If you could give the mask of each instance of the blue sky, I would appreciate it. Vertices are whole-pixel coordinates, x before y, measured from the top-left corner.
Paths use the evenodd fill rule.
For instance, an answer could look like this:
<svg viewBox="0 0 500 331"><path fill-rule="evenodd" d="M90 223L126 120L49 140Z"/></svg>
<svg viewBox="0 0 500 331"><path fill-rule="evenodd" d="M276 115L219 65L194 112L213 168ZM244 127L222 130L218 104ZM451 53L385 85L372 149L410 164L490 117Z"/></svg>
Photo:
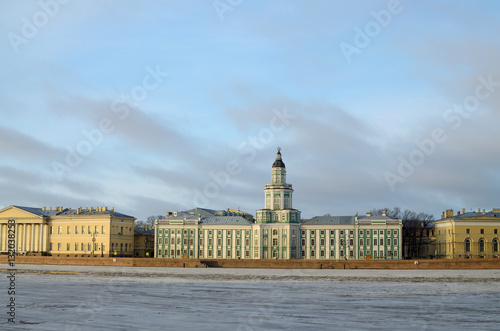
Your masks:
<svg viewBox="0 0 500 331"><path fill-rule="evenodd" d="M248 1L184 1L40 1L0 1L0 115L0 207L11 205L80 207L105 205L140 218L198 206L217 209L238 208L253 213L263 207L263 186L270 181L270 172L277 146L281 146L290 184L294 185L294 207L302 211L304 219L323 214L348 215L376 208L399 206L439 216L444 209L497 208L500 189L499 167L500 45L500 6L497 1Z"/></svg>

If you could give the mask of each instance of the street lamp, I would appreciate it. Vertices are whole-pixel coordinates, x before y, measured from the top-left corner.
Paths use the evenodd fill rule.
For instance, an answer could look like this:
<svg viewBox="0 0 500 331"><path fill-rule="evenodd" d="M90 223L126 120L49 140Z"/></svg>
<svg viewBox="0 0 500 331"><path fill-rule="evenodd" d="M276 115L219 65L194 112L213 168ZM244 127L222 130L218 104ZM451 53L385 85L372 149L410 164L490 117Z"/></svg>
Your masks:
<svg viewBox="0 0 500 331"><path fill-rule="evenodd" d="M95 231L91 233L92 241L92 257L94 257L94 253L96 238L96 233Z"/></svg>

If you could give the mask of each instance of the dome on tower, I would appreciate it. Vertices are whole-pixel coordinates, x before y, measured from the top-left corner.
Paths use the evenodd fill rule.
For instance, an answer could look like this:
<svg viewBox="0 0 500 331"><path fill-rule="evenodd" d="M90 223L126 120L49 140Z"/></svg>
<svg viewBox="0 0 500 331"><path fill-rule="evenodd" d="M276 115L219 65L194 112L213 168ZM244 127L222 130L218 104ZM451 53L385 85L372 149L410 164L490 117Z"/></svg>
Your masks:
<svg viewBox="0 0 500 331"><path fill-rule="evenodd" d="M283 161L282 162L281 153L281 148L278 147L278 151L277 153L275 162L273 164L272 168L285 168L285 165Z"/></svg>

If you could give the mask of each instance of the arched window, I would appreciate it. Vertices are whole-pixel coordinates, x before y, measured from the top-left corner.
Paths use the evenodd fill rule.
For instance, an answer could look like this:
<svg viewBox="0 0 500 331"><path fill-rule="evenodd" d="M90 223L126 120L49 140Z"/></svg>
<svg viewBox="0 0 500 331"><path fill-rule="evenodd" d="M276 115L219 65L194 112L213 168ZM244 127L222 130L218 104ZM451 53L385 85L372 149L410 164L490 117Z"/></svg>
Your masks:
<svg viewBox="0 0 500 331"><path fill-rule="evenodd" d="M471 250L471 243L470 239L466 239L465 242L465 252L470 252Z"/></svg>
<svg viewBox="0 0 500 331"><path fill-rule="evenodd" d="M278 235L278 230L277 229L273 229L272 235L273 234L274 235Z"/></svg>
<svg viewBox="0 0 500 331"><path fill-rule="evenodd" d="M484 250L485 246L485 241L482 239L480 239L479 242L479 250L480 252L484 252L485 248Z"/></svg>
<svg viewBox="0 0 500 331"><path fill-rule="evenodd" d="M498 241L495 237L495 239L493 239L492 244L493 248L493 252L498 252Z"/></svg>

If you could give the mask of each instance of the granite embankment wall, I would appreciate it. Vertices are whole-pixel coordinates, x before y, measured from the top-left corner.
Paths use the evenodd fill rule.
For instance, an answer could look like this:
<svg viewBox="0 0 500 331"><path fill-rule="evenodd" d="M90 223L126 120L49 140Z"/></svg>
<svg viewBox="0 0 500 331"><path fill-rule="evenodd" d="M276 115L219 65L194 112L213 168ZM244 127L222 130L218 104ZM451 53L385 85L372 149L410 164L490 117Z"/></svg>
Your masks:
<svg viewBox="0 0 500 331"><path fill-rule="evenodd" d="M16 256L15 264L24 264L63 265L85 265L108 266L151 267L172 267L201 268L212 267L235 268L261 268L294 269L500 269L500 259L467 259L445 260L397 260L393 261L385 260L275 260L248 260L226 259L168 259L138 258L72 257L20 256ZM5 255L0 255L0 264L7 265L9 258Z"/></svg>

